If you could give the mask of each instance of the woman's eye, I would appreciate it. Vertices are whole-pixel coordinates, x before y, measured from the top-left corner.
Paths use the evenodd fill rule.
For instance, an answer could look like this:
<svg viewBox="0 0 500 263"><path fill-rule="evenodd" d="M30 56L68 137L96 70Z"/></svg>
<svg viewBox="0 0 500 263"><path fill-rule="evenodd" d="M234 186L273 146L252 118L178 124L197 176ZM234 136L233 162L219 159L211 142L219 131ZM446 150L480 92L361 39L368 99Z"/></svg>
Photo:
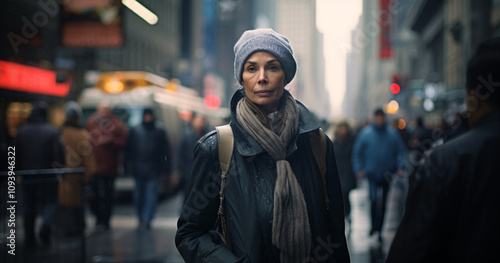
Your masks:
<svg viewBox="0 0 500 263"><path fill-rule="evenodd" d="M270 65L269 68L269 70L274 71L278 70L278 67L275 65Z"/></svg>
<svg viewBox="0 0 500 263"><path fill-rule="evenodd" d="M248 70L246 71L253 72L256 70L255 67L251 66L246 69Z"/></svg>

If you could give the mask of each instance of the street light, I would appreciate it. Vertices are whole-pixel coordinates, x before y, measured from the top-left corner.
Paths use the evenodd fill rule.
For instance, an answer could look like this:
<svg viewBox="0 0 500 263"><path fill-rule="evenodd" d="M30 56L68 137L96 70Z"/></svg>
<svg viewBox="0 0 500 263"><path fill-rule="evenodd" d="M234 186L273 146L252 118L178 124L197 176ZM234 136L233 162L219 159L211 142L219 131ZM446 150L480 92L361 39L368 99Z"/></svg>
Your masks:
<svg viewBox="0 0 500 263"><path fill-rule="evenodd" d="M151 25L155 25L158 21L158 17L152 12L141 4L135 0L122 0L122 3L132 11Z"/></svg>

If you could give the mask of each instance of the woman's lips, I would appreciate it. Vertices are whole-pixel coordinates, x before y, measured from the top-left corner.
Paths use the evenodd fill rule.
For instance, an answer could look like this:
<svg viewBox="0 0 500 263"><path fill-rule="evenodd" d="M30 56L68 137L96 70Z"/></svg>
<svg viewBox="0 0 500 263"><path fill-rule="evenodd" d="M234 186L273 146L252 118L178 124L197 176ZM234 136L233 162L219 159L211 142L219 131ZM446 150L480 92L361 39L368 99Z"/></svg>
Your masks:
<svg viewBox="0 0 500 263"><path fill-rule="evenodd" d="M266 97L271 96L273 92L271 91L259 91L255 92L256 95L262 97Z"/></svg>

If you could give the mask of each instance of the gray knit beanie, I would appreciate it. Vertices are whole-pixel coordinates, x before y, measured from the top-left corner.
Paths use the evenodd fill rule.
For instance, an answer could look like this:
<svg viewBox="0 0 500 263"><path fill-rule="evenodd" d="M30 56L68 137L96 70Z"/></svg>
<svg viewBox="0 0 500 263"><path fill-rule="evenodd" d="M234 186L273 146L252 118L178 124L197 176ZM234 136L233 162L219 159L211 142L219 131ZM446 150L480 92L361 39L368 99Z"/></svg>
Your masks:
<svg viewBox="0 0 500 263"><path fill-rule="evenodd" d="M295 57L294 59L292 48L287 38L271 29L268 28L264 29L246 30L237 42L234 47L235 58L234 63L234 70L235 78L241 85L242 79L243 68L246 61L252 54L258 51L265 51L274 55L279 61L285 73L285 86L292 80L295 75L297 67Z"/></svg>

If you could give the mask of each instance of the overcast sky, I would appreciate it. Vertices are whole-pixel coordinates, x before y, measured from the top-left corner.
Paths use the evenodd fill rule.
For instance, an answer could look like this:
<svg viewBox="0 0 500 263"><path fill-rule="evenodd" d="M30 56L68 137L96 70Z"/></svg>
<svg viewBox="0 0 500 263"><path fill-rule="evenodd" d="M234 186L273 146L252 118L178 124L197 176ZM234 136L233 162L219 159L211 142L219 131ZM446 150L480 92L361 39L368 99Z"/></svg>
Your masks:
<svg viewBox="0 0 500 263"><path fill-rule="evenodd" d="M350 38L351 32L355 27L362 12L362 0L317 0L317 25L319 30L324 33L324 41L326 86L330 93L332 113L333 118L343 117L341 110L342 101L345 91L345 65L346 54L340 47L347 43L350 44L351 40Z"/></svg>

